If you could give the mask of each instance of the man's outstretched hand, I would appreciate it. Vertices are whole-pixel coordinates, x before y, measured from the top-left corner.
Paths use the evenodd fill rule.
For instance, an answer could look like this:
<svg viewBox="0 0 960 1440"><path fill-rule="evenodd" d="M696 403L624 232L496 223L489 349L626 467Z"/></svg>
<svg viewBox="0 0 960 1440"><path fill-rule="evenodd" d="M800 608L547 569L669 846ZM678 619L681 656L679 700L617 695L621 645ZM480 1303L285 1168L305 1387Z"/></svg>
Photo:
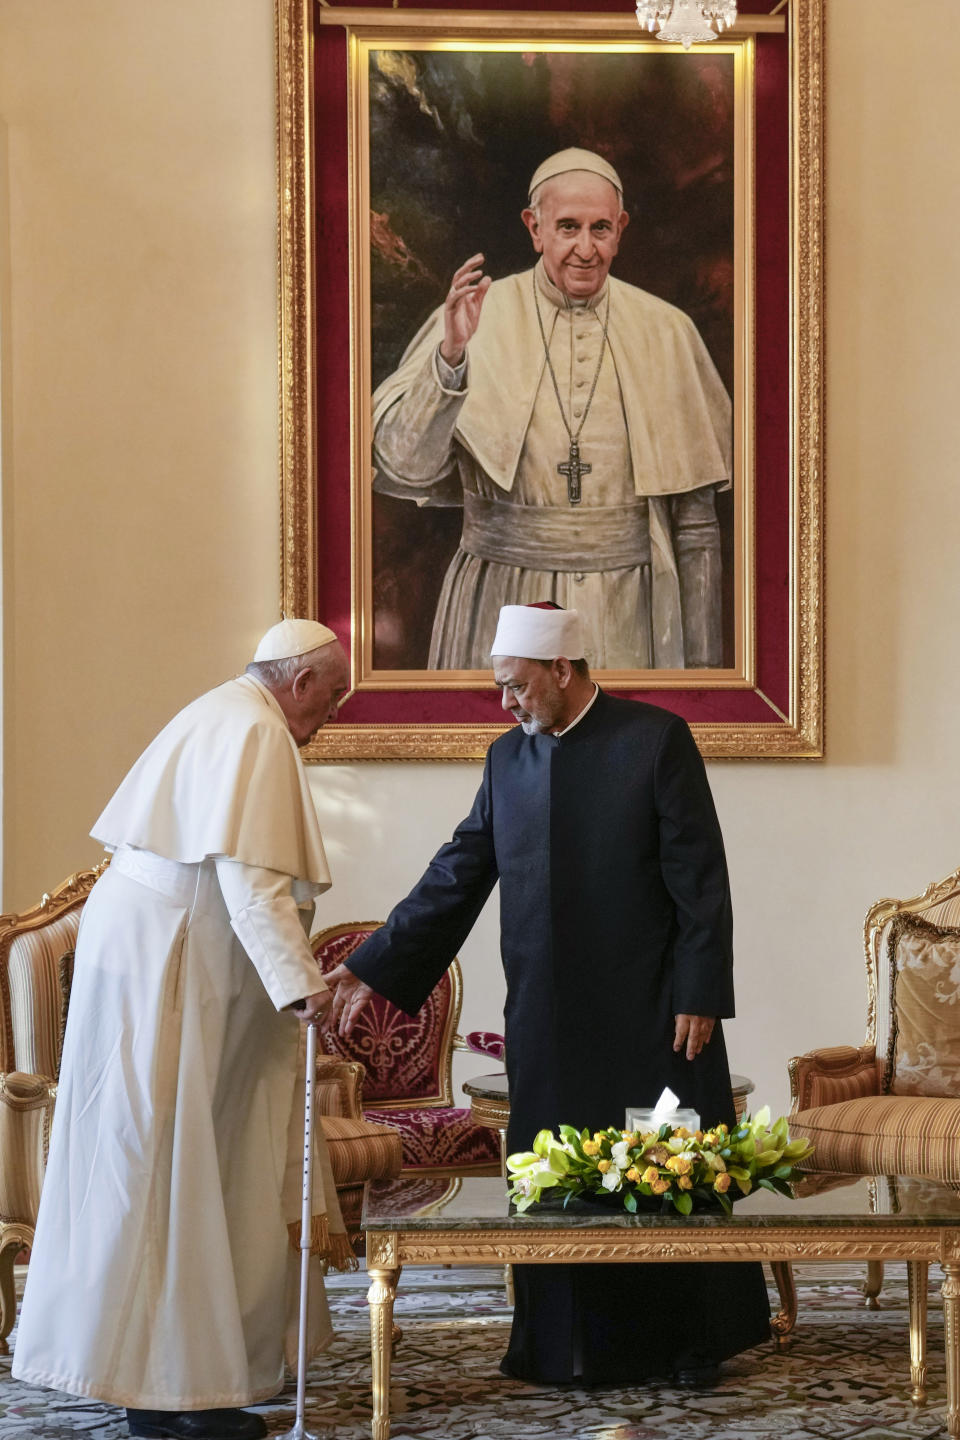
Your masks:
<svg viewBox="0 0 960 1440"><path fill-rule="evenodd" d="M325 974L324 978L327 984L334 988L333 1000L327 1017L326 1028L345 1037L350 1035L360 1014L375 992L342 964Z"/></svg>

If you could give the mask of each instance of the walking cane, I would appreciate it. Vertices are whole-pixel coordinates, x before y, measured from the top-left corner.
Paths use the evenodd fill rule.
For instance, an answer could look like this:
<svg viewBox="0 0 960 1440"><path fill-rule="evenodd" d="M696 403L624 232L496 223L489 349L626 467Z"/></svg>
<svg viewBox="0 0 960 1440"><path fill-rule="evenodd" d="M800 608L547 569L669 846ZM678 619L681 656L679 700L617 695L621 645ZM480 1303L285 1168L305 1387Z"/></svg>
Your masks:
<svg viewBox="0 0 960 1440"><path fill-rule="evenodd" d="M304 1126L304 1150L300 1253L301 1264L300 1283L296 1413L294 1426L277 1440L321 1440L318 1435L305 1429L304 1424L309 1298L309 1279L312 1221L312 1118L316 1064L317 1031L315 1023L311 1022L307 1029Z"/></svg>

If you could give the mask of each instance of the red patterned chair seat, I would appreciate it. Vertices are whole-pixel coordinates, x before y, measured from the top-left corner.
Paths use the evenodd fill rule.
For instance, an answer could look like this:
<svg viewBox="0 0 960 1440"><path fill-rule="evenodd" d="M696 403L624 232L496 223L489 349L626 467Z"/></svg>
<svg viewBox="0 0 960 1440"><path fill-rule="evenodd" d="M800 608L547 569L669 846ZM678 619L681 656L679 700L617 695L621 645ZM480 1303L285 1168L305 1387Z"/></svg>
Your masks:
<svg viewBox="0 0 960 1440"><path fill-rule="evenodd" d="M381 1110L374 1108L364 1108L365 1119L374 1124L393 1127L401 1134L404 1170L474 1173L480 1168L500 1172L500 1151L498 1134L493 1129L475 1124L468 1108L446 1107L412 1107L400 1109Z"/></svg>
<svg viewBox="0 0 960 1440"><path fill-rule="evenodd" d="M394 1128L402 1137L404 1173L426 1173L438 1175L500 1174L499 1138L494 1130L473 1123L469 1109L453 1105L452 1049L471 1049L488 1056L502 1055L502 1037L483 1030L463 1042L455 1033L461 1005L462 977L456 959L416 1016L411 1017L377 995L363 1010L349 1038L321 1030L317 1037L326 1054L362 1064L364 1071L362 1097L365 1120ZM324 973L344 962L380 922L357 922L331 927L314 936L310 944Z"/></svg>

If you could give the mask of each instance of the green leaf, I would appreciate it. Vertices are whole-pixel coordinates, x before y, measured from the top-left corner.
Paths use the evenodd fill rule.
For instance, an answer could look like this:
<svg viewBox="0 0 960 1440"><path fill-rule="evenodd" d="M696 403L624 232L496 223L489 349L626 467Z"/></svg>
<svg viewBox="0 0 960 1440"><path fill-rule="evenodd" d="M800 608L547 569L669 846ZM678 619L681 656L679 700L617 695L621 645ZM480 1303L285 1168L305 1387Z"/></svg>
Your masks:
<svg viewBox="0 0 960 1440"><path fill-rule="evenodd" d="M546 1158L551 1171L555 1174L561 1176L566 1175L570 1170L570 1158L564 1150L554 1142L548 1148Z"/></svg>
<svg viewBox="0 0 960 1440"><path fill-rule="evenodd" d="M580 1133L570 1126L561 1124L559 1127L559 1133L562 1139L575 1146L575 1148L579 1146L581 1139Z"/></svg>
<svg viewBox="0 0 960 1440"><path fill-rule="evenodd" d="M686 1191L682 1191L673 1197L675 1206L679 1213L687 1216L691 1213L693 1206L693 1202L691 1194Z"/></svg>
<svg viewBox="0 0 960 1440"><path fill-rule="evenodd" d="M780 1165L773 1173L773 1178L778 1179L789 1180L793 1173L793 1167L790 1165Z"/></svg>
<svg viewBox="0 0 960 1440"><path fill-rule="evenodd" d="M623 1198L624 1208L630 1213L636 1213L637 1209L637 1203L636 1196L631 1192L625 1192Z"/></svg>

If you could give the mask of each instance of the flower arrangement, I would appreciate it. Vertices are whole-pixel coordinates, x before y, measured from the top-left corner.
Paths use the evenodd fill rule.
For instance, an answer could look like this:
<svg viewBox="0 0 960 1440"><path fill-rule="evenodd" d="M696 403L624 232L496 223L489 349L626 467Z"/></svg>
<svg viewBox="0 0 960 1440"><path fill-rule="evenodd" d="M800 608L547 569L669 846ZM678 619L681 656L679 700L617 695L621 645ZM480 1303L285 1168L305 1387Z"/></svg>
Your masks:
<svg viewBox="0 0 960 1440"><path fill-rule="evenodd" d="M747 1195L756 1185L790 1197L796 1164L809 1156L815 1147L806 1139L790 1140L786 1118L781 1117L771 1125L769 1107L763 1107L753 1118L746 1116L732 1130L724 1124L696 1132L664 1123L658 1131L633 1132L612 1128L592 1133L561 1124L558 1137L546 1129L539 1132L530 1151L508 1156L507 1165L512 1184L509 1193L521 1213L540 1200L544 1190L555 1189L564 1194L564 1206L573 1196L618 1195L629 1213L653 1204L671 1205L681 1214L690 1214L696 1204L717 1204L731 1214L731 1192Z"/></svg>

